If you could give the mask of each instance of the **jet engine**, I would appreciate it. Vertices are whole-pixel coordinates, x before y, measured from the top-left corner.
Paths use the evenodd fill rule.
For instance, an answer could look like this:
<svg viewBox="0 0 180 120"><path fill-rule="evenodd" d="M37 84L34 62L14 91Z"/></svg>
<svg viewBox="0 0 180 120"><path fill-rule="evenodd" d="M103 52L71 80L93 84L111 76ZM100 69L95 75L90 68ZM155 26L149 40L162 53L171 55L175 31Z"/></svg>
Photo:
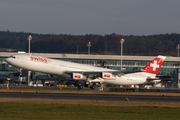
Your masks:
<svg viewBox="0 0 180 120"><path fill-rule="evenodd" d="M77 80L86 80L88 78L86 76L80 73L72 73L72 79Z"/></svg>
<svg viewBox="0 0 180 120"><path fill-rule="evenodd" d="M116 79L116 75L115 75L111 73L104 73L103 71L102 75L102 79Z"/></svg>

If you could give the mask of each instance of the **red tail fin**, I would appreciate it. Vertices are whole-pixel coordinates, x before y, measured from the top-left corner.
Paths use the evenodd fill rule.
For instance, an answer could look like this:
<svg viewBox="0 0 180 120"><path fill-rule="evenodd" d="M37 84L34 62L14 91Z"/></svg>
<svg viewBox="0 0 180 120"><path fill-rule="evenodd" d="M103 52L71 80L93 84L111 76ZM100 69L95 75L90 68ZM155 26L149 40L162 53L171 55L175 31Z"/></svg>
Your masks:
<svg viewBox="0 0 180 120"><path fill-rule="evenodd" d="M157 74L159 71L162 65L163 64L166 57L167 56L162 56L160 55L155 58L144 67L143 66L142 71L153 74Z"/></svg>

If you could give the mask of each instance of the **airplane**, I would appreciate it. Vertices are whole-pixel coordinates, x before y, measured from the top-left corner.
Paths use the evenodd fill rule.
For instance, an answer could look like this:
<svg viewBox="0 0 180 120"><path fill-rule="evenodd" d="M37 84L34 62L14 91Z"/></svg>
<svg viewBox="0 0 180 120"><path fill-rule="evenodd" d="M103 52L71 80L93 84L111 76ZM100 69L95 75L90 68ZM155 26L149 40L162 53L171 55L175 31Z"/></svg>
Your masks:
<svg viewBox="0 0 180 120"><path fill-rule="evenodd" d="M139 85L151 83L160 79L156 77L158 73L166 57L166 56L159 55L146 65L139 71L125 72L122 71L105 68L87 65L76 63L70 62L54 59L47 58L39 56L18 54L19 55L12 55L8 58L5 59L6 62L11 65L19 68L31 71L40 72L49 74L56 75L66 78L68 78L79 81L85 81L85 85L87 88L87 86L94 90L95 86L95 83L98 83L103 84L101 83L116 85ZM77 89L82 89L83 85L79 84Z"/></svg>

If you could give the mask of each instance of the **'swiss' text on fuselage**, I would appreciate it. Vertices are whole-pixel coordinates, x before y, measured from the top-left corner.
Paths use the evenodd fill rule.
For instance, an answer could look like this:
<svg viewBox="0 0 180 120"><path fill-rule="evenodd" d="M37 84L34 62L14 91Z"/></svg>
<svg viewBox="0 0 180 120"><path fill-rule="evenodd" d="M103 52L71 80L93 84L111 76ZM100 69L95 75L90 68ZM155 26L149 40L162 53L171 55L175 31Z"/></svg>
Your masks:
<svg viewBox="0 0 180 120"><path fill-rule="evenodd" d="M30 56L30 60L33 61L42 62L43 63L47 63L49 61L45 58L39 57Z"/></svg>

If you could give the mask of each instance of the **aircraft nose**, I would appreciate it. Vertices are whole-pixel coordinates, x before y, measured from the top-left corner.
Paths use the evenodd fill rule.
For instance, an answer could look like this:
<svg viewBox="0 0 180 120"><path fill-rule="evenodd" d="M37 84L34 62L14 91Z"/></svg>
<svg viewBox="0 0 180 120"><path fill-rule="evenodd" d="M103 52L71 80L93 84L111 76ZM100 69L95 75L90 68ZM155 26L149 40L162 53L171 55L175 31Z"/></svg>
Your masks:
<svg viewBox="0 0 180 120"><path fill-rule="evenodd" d="M9 62L9 58L6 58L5 60L8 64Z"/></svg>

